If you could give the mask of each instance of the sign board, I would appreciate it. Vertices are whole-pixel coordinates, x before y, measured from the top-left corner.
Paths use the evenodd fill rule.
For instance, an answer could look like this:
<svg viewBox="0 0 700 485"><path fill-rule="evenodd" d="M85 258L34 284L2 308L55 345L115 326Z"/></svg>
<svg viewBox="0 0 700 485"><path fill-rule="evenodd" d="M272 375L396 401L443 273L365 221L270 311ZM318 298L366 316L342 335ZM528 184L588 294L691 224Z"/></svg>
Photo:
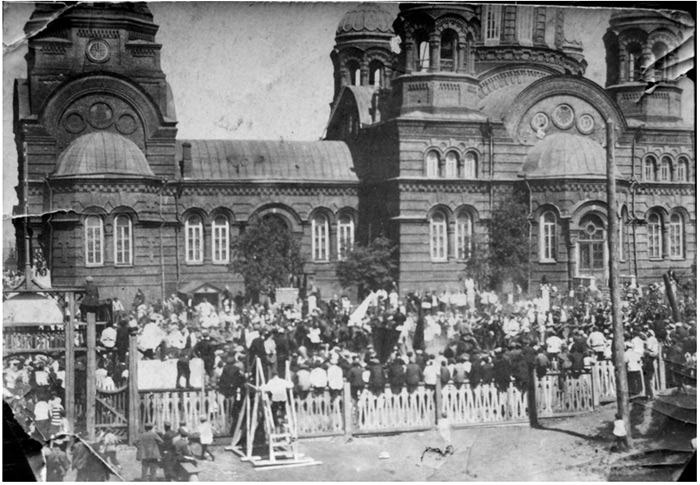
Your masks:
<svg viewBox="0 0 700 485"><path fill-rule="evenodd" d="M277 288L275 291L275 302L280 305L294 305L297 300L299 292L298 288Z"/></svg>

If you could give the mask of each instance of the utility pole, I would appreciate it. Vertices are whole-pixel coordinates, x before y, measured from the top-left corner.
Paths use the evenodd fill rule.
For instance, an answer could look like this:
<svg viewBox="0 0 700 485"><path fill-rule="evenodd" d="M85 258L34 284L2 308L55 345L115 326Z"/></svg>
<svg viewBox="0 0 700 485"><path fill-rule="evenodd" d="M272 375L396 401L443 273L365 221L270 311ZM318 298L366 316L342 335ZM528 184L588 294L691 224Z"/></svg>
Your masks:
<svg viewBox="0 0 700 485"><path fill-rule="evenodd" d="M615 172L615 128L612 120L608 120L606 124L606 139L607 191L608 233L609 267L610 274L609 281L612 307L613 329L613 346L618 413L622 416L627 432L627 446L631 448L631 435L627 373L625 358L624 331L621 312L619 269L619 222L617 214L617 202Z"/></svg>

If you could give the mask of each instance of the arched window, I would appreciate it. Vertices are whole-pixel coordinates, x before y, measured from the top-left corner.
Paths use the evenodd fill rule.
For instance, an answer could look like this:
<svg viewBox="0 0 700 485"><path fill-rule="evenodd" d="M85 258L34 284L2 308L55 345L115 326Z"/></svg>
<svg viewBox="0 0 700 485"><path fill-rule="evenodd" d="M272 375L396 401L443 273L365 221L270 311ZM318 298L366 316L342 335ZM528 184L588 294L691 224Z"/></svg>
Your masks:
<svg viewBox="0 0 700 485"><path fill-rule="evenodd" d="M115 217L114 226L114 242L115 264L120 265L129 265L133 264L132 223L130 218L125 215L119 215Z"/></svg>
<svg viewBox="0 0 700 485"><path fill-rule="evenodd" d="M452 71L456 70L457 58L457 46L458 38L456 33L452 30L446 30L442 32L440 43L440 71Z"/></svg>
<svg viewBox="0 0 700 485"><path fill-rule="evenodd" d="M95 215L91 215L85 218L85 256L86 266L99 266L104 264L104 229L102 217Z"/></svg>
<svg viewBox="0 0 700 485"><path fill-rule="evenodd" d="M378 60L372 60L369 65L369 82L370 86L374 86L376 88L382 87L383 83L384 71L384 66L382 62Z"/></svg>
<svg viewBox="0 0 700 485"><path fill-rule="evenodd" d="M337 249L338 259L344 259L347 252L352 249L354 242L354 221L349 215L343 214L338 218L337 237Z"/></svg>
<svg viewBox="0 0 700 485"><path fill-rule="evenodd" d="M642 65L641 67L642 51L640 45L636 43L633 43L628 46L627 50L628 72L628 81L631 82L636 81L640 81L642 77Z"/></svg>
<svg viewBox="0 0 700 485"><path fill-rule="evenodd" d="M464 165L464 170L463 179L477 179L477 166L478 160L476 152L467 152L465 156Z"/></svg>
<svg viewBox="0 0 700 485"><path fill-rule="evenodd" d="M224 215L218 215L214 220L212 224L212 259L213 263L223 264L229 262L229 221Z"/></svg>
<svg viewBox="0 0 700 485"><path fill-rule="evenodd" d="M203 226L201 218L196 215L190 215L186 220L185 226L186 244L186 263L203 263Z"/></svg>
<svg viewBox="0 0 700 485"><path fill-rule="evenodd" d="M646 181L656 181L656 162L653 156L648 156L645 160L645 166L644 164L645 170L644 177Z"/></svg>
<svg viewBox="0 0 700 485"><path fill-rule="evenodd" d="M471 259L472 249L473 222L470 214L466 212L460 212L457 216L455 224L455 256L457 260L466 260Z"/></svg>
<svg viewBox="0 0 700 485"><path fill-rule="evenodd" d="M428 34L424 31L420 31L415 34L416 44L416 71L423 72L427 72L430 67L430 51Z"/></svg>
<svg viewBox="0 0 700 485"><path fill-rule="evenodd" d="M655 81L660 81L664 80L667 76L665 66L667 62L665 58L668 53L668 48L665 43L661 42L656 42L652 47L652 54L654 58L655 62L654 67Z"/></svg>
<svg viewBox="0 0 700 485"><path fill-rule="evenodd" d="M435 211L430 220L430 243L431 259L434 261L443 261L447 260L447 218L441 211Z"/></svg>
<svg viewBox="0 0 700 485"><path fill-rule="evenodd" d="M445 178L457 178L458 160L458 155L453 151L449 151L446 156L445 169Z"/></svg>
<svg viewBox="0 0 700 485"><path fill-rule="evenodd" d="M355 86L359 86L361 83L361 72L359 64L355 61L351 61L347 64L347 68L349 76L349 84Z"/></svg>
<svg viewBox="0 0 700 485"><path fill-rule="evenodd" d="M517 39L521 44L532 45L534 19L534 7L526 6L517 6L517 19L516 23L517 27Z"/></svg>
<svg viewBox="0 0 700 485"><path fill-rule="evenodd" d="M426 176L432 178L437 178L439 175L439 154L434 150L430 150L426 156Z"/></svg>
<svg viewBox="0 0 700 485"><path fill-rule="evenodd" d="M329 225L327 217L322 214L316 214L312 219L312 259L315 261L328 261L329 257Z"/></svg>
<svg viewBox="0 0 700 485"><path fill-rule="evenodd" d="M556 215L551 211L547 211L542 214L540 220L540 257L541 261L548 262L556 261Z"/></svg>
<svg viewBox="0 0 700 485"><path fill-rule="evenodd" d="M665 182L671 181L671 161L669 157L662 157L659 168L659 180Z"/></svg>
<svg viewBox="0 0 700 485"><path fill-rule="evenodd" d="M678 213L674 213L670 216L669 233L669 240L670 244L669 251L669 256L672 258L684 258L684 237L683 230L684 224L683 217Z"/></svg>
<svg viewBox="0 0 700 485"><path fill-rule="evenodd" d="M688 160L684 157L680 157L677 164L676 176L676 180L680 182L686 182L688 177Z"/></svg>
<svg viewBox="0 0 700 485"><path fill-rule="evenodd" d="M658 214L653 213L649 215L647 223L648 249L648 254L649 258L661 258L662 254L662 234L661 219Z"/></svg>
<svg viewBox="0 0 700 485"><path fill-rule="evenodd" d="M501 5L485 5L485 26L484 30L485 40L488 43L495 43L500 39L501 23Z"/></svg>

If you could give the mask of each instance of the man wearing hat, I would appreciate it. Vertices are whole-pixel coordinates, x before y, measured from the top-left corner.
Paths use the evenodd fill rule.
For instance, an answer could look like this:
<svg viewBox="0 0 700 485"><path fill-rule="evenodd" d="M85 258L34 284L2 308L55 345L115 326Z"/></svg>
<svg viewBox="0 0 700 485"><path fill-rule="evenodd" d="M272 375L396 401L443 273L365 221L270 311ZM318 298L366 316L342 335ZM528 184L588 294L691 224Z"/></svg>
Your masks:
<svg viewBox="0 0 700 485"><path fill-rule="evenodd" d="M175 471L175 454L174 439L179 435L176 431L172 429L171 423L166 420L163 424L164 431L159 434L163 442L160 448L161 452L164 473L166 480L173 480L176 474Z"/></svg>
<svg viewBox="0 0 700 485"><path fill-rule="evenodd" d="M87 276L85 286L85 294L81 303L80 308L81 315L86 318L87 313L96 313L100 304L99 299L99 293L97 285L96 285L92 276Z"/></svg>
<svg viewBox="0 0 700 485"><path fill-rule="evenodd" d="M136 441L137 451L136 459L142 462L142 472L141 481L155 481L155 477L157 470L158 461L161 457L159 446L163 446L163 441L153 428L153 423L147 423L144 427L145 431L139 435Z"/></svg>

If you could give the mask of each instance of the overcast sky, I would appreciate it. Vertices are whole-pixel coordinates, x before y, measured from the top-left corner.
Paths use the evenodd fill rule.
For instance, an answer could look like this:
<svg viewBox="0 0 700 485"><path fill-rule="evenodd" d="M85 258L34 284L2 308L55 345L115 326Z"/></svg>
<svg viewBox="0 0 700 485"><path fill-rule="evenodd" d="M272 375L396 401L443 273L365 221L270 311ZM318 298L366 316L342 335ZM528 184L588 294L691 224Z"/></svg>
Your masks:
<svg viewBox="0 0 700 485"><path fill-rule="evenodd" d="M322 136L328 118L333 92L333 71L329 55L333 47L336 29L341 17L357 3L282 3L272 4L215 2L150 3L155 23L161 26L155 40L162 44L162 67L173 90L178 122L178 138L215 138L316 140ZM26 77L25 55L28 48L25 43L13 51L3 54L3 148L4 162L3 185L3 214L10 214L16 200L14 187L17 183L16 153L12 133L12 83L16 77ZM576 9L567 14L567 33L581 26L585 55L589 66L585 76L604 85L605 55L602 39L608 25L610 10L594 9ZM31 3L4 2L3 34L5 46L22 37L23 27L34 7ZM389 11L398 12L397 4L384 4Z"/></svg>

